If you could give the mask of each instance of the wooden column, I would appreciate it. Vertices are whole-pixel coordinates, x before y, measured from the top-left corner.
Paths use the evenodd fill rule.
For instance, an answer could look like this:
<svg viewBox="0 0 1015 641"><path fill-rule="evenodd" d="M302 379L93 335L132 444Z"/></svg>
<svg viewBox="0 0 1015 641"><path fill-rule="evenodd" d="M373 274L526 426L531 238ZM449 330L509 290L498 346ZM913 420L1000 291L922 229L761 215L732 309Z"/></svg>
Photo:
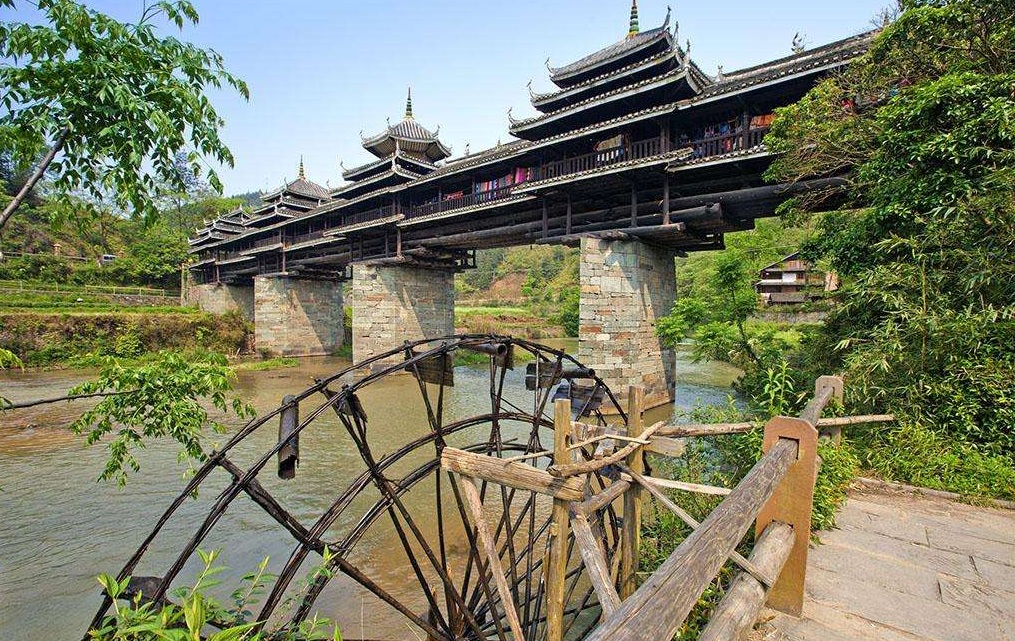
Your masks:
<svg viewBox="0 0 1015 641"><path fill-rule="evenodd" d="M572 204L570 192L567 196L566 221L566 226L565 235L570 235L572 228Z"/></svg>
<svg viewBox="0 0 1015 641"><path fill-rule="evenodd" d="M635 592L637 585L638 557L640 548L641 488L634 484L624 495L623 508L623 525L621 538L620 585L620 598L625 599ZM642 433L643 423L642 413L644 402L644 390L639 386L630 386L628 397L628 436L637 437ZM641 448L637 448L628 458L627 463L628 467L639 474L644 471Z"/></svg>
<svg viewBox="0 0 1015 641"><path fill-rule="evenodd" d="M545 239L548 235L548 211L545 197L541 198L542 212L542 237Z"/></svg>
<svg viewBox="0 0 1015 641"><path fill-rule="evenodd" d="M763 450L766 454L783 439L797 442L797 456L773 494L759 512L756 523L756 534L759 538L771 522L780 522L793 526L794 544L783 570L769 592L768 607L796 616L802 614L813 495L817 469L817 448L818 434L813 424L807 420L780 416L772 418L765 426Z"/></svg>
<svg viewBox="0 0 1015 641"><path fill-rule="evenodd" d="M563 641L563 623L569 516L568 501L554 498L549 537L549 545L546 576L546 591L547 641ZM569 399L559 399L554 402L554 465L567 465L571 460L568 448L568 437L571 427L571 408Z"/></svg>
<svg viewBox="0 0 1015 641"><path fill-rule="evenodd" d="M670 225L670 181L668 175L664 178L663 189L663 225Z"/></svg>
<svg viewBox="0 0 1015 641"><path fill-rule="evenodd" d="M632 182L631 191L631 227L637 227L637 216L638 204L637 191L636 187Z"/></svg>

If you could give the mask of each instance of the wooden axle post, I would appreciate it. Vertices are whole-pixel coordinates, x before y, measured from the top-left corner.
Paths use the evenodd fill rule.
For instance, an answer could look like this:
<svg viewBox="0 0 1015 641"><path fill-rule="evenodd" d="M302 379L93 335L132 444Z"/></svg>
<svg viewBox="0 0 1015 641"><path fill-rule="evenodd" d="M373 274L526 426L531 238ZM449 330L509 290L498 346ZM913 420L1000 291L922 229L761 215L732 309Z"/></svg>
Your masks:
<svg viewBox="0 0 1015 641"><path fill-rule="evenodd" d="M569 502L563 499L555 498L553 502L550 530L546 577L546 599L547 641L562 641L567 555L567 544L569 524ZM554 465L566 465L572 461L568 447L568 438L571 428L571 407L569 399L559 399L554 402Z"/></svg>
<svg viewBox="0 0 1015 641"><path fill-rule="evenodd" d="M621 538L620 583L620 599L625 599L635 592L637 585L638 560L640 548L641 502L641 488L635 484L623 494L623 524ZM642 434L643 426L644 388L637 386L630 386L628 396L628 436L637 438ZM626 463L631 470L640 474L644 471L642 448L637 448L628 458Z"/></svg>
<svg viewBox="0 0 1015 641"><path fill-rule="evenodd" d="M818 432L808 420L778 416L771 419L765 426L763 448L765 454L782 439L797 441L797 457L770 499L762 508L756 520L756 535L759 539L771 522L781 522L793 527L793 547L779 577L771 588L768 597L768 607L799 617L803 611L804 589L814 488L817 470L817 450Z"/></svg>

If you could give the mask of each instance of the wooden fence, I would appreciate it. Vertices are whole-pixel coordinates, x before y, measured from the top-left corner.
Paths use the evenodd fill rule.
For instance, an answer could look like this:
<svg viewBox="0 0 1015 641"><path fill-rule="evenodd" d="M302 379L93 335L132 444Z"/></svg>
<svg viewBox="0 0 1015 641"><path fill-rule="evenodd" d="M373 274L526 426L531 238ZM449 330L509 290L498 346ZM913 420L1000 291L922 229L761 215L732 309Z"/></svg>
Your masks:
<svg viewBox="0 0 1015 641"><path fill-rule="evenodd" d="M629 392L627 433L573 421L569 400L554 402L554 450L504 460L452 448L443 449L441 466L460 476L478 538L497 587L504 616L515 639L526 639L476 484L478 479L553 497L551 534L545 564L546 641L561 641L568 540L572 534L603 611L600 623L587 638L591 641L662 641L671 639L728 559L741 568L699 639L711 641L741 639L753 626L763 605L798 616L802 609L821 412L832 398L842 398L842 378L826 376L816 381L814 397L798 417L774 417L764 427L763 456L734 489L719 488L646 476L642 461L647 451L669 456L682 451L681 437L737 433L752 428L751 424L696 426L643 425L643 390L633 386ZM652 497L694 530L639 587L637 583L642 504ZM589 524L591 516L616 501L623 501L619 564L611 566ZM663 487L726 497L700 524L663 493ZM590 496L587 475L609 469L617 472L615 482ZM735 551L753 523L757 538L752 554L746 559ZM544 470L526 461L552 454L553 463Z"/></svg>

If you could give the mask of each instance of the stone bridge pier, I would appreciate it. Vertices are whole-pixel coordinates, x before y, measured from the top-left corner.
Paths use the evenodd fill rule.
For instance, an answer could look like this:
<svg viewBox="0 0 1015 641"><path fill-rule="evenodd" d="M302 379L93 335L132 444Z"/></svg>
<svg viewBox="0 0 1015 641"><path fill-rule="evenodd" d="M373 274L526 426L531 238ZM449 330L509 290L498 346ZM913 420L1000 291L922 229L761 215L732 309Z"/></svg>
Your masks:
<svg viewBox="0 0 1015 641"><path fill-rule="evenodd" d="M675 252L638 241L618 241L585 238L581 240L580 271L580 296L579 361L593 369L615 393L624 392L630 384L644 387L646 408L673 402L675 390L675 352L671 349L665 349L655 333L656 320L669 313L675 299Z"/></svg>
<svg viewBox="0 0 1015 641"><path fill-rule="evenodd" d="M344 336L342 283L335 280L315 280L281 275L255 276L253 288L255 347L259 351L285 356L316 356L332 354L342 346Z"/></svg>
<svg viewBox="0 0 1015 641"><path fill-rule="evenodd" d="M398 346L407 341L451 335L454 331L454 270L403 265L384 265L354 264L352 283L352 323L353 361L357 363ZM377 362L372 369L377 369L391 363Z"/></svg>
<svg viewBox="0 0 1015 641"><path fill-rule="evenodd" d="M249 285L236 285L221 283L208 283L206 284L192 284L187 287L186 294L186 300L188 304L193 305L204 311L216 314L222 314L232 311L238 311L245 320L254 321L254 288Z"/></svg>

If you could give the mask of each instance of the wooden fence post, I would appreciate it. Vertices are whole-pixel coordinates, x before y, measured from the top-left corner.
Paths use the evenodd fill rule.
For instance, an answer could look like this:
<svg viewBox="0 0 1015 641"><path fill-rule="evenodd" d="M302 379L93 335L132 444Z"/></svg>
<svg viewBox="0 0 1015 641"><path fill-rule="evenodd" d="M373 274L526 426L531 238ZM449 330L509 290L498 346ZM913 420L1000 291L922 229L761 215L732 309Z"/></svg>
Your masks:
<svg viewBox="0 0 1015 641"><path fill-rule="evenodd" d="M781 438L796 441L798 445L796 461L792 464L771 498L762 508L758 515L756 523L756 534L759 538L773 520L793 526L794 541L792 550L782 571L768 595L768 605L774 609L796 616L802 614L813 495L817 469L817 448L818 434L814 426L806 420L779 416L771 419L765 426L763 449L766 454Z"/></svg>
<svg viewBox="0 0 1015 641"><path fill-rule="evenodd" d="M641 488L635 484L624 493L623 508L623 525L621 539L620 585L619 595L622 600L634 593L637 587L638 560L640 548L641 502ZM630 386L628 396L628 436L639 437L643 430L644 389L639 386ZM627 463L628 467L639 474L644 471L642 448L638 448L628 458Z"/></svg>
<svg viewBox="0 0 1015 641"><path fill-rule="evenodd" d="M843 393L844 385L842 377L838 376L829 376L825 375L816 379L815 384L815 397L824 387L832 387L832 398L841 404L843 399ZM835 444L839 444L841 440L841 426L831 426L820 430L819 436L831 438Z"/></svg>
<svg viewBox="0 0 1015 641"><path fill-rule="evenodd" d="M547 641L561 641L563 637L563 623L569 520L569 506L566 500L554 498L549 537L549 546L546 579L546 589ZM568 438L571 427L571 407L569 399L559 399L554 402L554 465L566 465L571 462L568 446Z"/></svg>

